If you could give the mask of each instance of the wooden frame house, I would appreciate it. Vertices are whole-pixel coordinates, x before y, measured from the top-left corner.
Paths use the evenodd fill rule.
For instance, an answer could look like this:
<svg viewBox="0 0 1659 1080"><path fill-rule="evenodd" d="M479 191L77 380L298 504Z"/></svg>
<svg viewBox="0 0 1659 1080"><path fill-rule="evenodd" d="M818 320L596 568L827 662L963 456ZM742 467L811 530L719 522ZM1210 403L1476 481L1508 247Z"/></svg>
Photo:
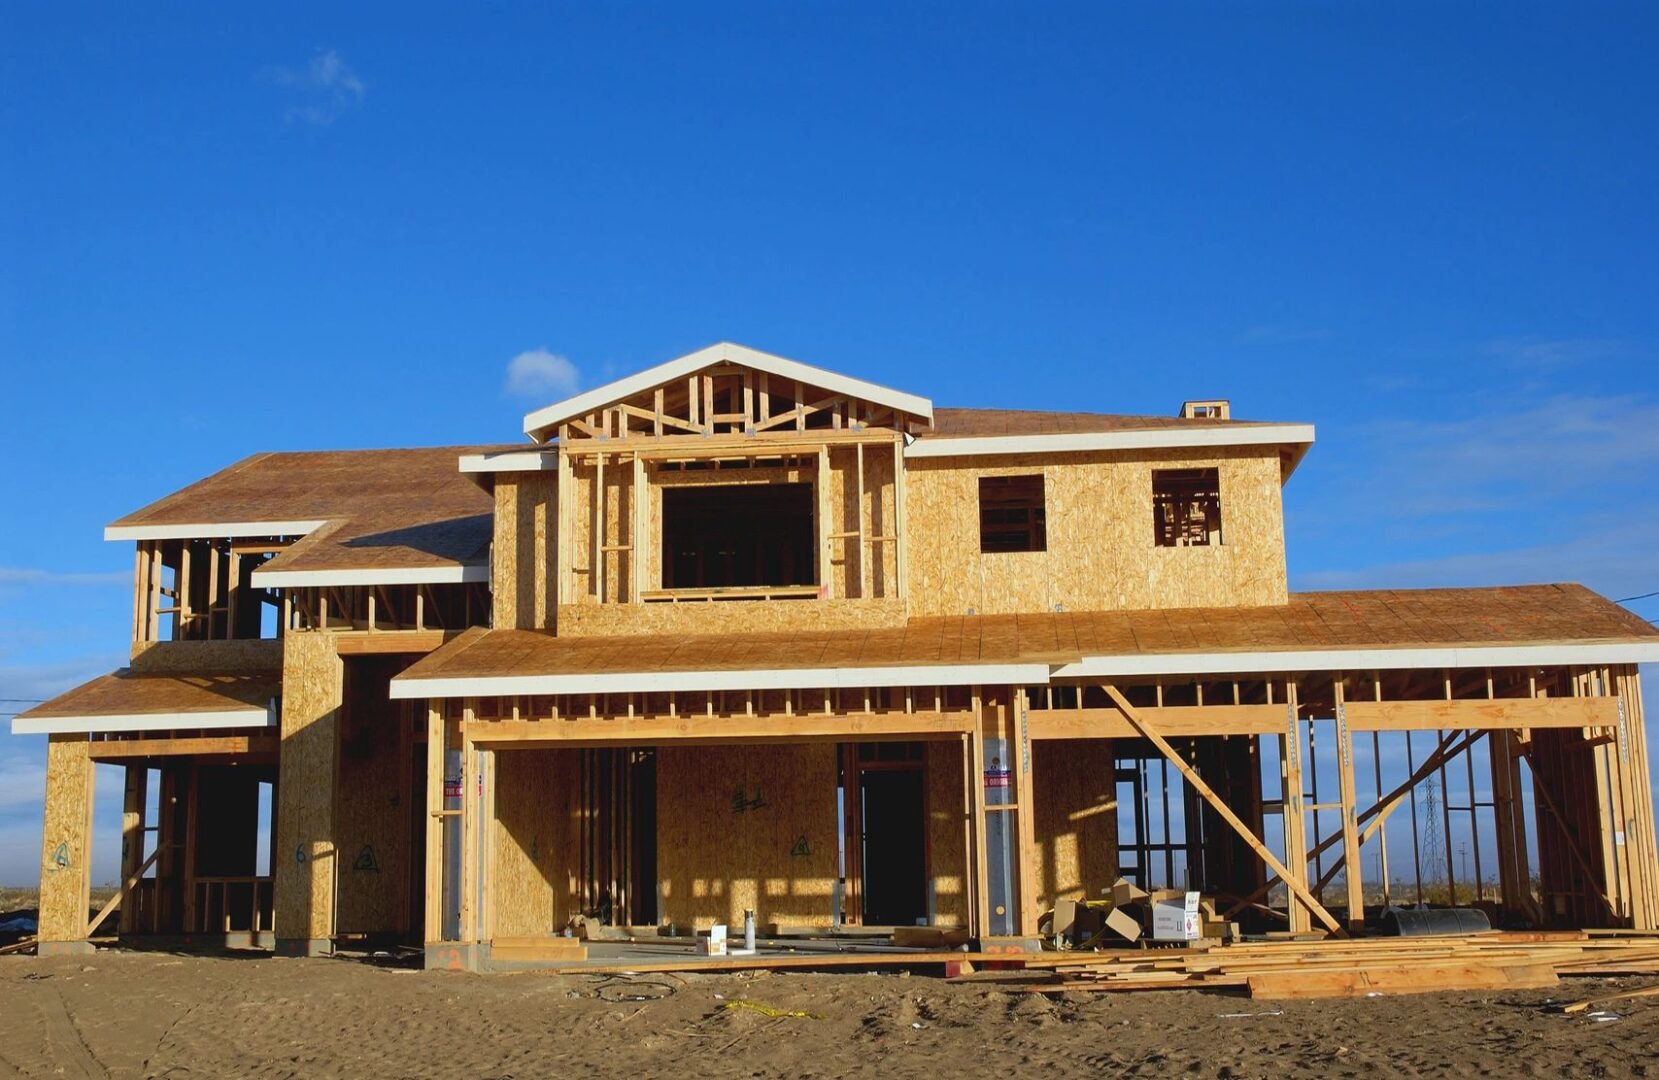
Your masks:
<svg viewBox="0 0 1659 1080"><path fill-rule="evenodd" d="M962 930L982 944L1030 942L1056 899L1097 896L1117 878L1201 890L1251 929L1362 933L1381 903L1478 903L1502 926L1659 928L1659 878L1637 663L1659 660L1659 630L1575 584L1411 591L1289 593L1280 492L1314 441L1309 425L1235 421L1225 401L1190 402L1170 418L960 409L739 346L722 343L530 413L518 446L257 455L111 524L108 539L136 542L132 664L16 717L13 731L49 733L40 949L78 950L98 931L323 953L358 937L420 944L433 966L489 967L553 956L573 919L684 934L753 916L767 932L831 935L916 924ZM127 767L117 922L87 922L93 763ZM257 785L274 787L269 875L255 874Z"/></svg>

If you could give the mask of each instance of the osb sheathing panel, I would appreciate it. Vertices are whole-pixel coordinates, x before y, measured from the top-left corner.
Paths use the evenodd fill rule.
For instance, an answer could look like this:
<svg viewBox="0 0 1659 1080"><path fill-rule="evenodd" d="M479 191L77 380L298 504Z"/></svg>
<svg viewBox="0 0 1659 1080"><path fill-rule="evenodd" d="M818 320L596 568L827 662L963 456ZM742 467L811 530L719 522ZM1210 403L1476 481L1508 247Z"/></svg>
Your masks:
<svg viewBox="0 0 1659 1080"><path fill-rule="evenodd" d="M1023 460L997 456L907 461L908 598L911 615L1051 611L1201 607L1283 604L1287 596L1278 452L1237 447L1194 458L1177 451L1070 454ZM1204 547L1162 548L1154 544L1151 477L1153 469L1214 467L1219 470L1224 544ZM1040 474L1045 478L1047 551L985 554L979 551L978 480L986 477Z"/></svg>
<svg viewBox="0 0 1659 1080"><path fill-rule="evenodd" d="M544 935L561 929L576 912L575 892L579 871L579 750L514 750L495 753L495 820L492 830L492 892L494 900L492 934L497 937Z"/></svg>
<svg viewBox="0 0 1659 1080"><path fill-rule="evenodd" d="M288 939L323 939L334 935L334 888L340 855L334 843L334 792L338 744L338 715L343 693L343 665L337 653L335 635L326 631L293 632L285 637L277 822L273 861L275 880L275 934Z"/></svg>
<svg viewBox="0 0 1659 1080"><path fill-rule="evenodd" d="M741 927L745 909L753 910L758 923L829 927L837 870L837 747L825 744L725 747L659 747L657 759L659 920L702 929L718 922Z"/></svg>
<svg viewBox="0 0 1659 1080"><path fill-rule="evenodd" d="M967 897L968 886L966 861L964 771L961 742L937 741L924 744L925 789L930 877L933 894L933 925L951 927L966 925L968 912Z"/></svg>
<svg viewBox="0 0 1659 1080"><path fill-rule="evenodd" d="M130 667L135 674L195 674L278 673L283 667L283 642L278 639L245 640L134 642Z"/></svg>
<svg viewBox="0 0 1659 1080"><path fill-rule="evenodd" d="M1117 876L1117 806L1111 740L1046 740L1033 743L1033 768L1035 864L1040 902L1045 909L1057 899L1098 898Z"/></svg>
<svg viewBox="0 0 1659 1080"><path fill-rule="evenodd" d="M337 933L401 931L406 917L405 897L409 886L409 835L411 816L405 793L410 781L409 704L388 700L386 661L365 658L351 661L345 710L339 721L341 730L335 810L335 833L337 852Z"/></svg>
<svg viewBox="0 0 1659 1080"><path fill-rule="evenodd" d="M563 637L641 635L725 634L818 629L852 629L903 626L906 616L901 601L879 600L804 600L655 603L636 605L568 605L560 611L559 634Z"/></svg>
<svg viewBox="0 0 1659 1080"><path fill-rule="evenodd" d="M547 542L556 532L557 508L557 479L540 473L499 478L495 488L494 542L492 546L491 582L493 598L493 625L498 628L552 629L554 594L553 586L554 560Z"/></svg>
<svg viewBox="0 0 1659 1080"><path fill-rule="evenodd" d="M89 905L91 838L94 768L89 756L90 744L84 735L50 735L48 743L38 927L40 941L74 941L85 937Z"/></svg>

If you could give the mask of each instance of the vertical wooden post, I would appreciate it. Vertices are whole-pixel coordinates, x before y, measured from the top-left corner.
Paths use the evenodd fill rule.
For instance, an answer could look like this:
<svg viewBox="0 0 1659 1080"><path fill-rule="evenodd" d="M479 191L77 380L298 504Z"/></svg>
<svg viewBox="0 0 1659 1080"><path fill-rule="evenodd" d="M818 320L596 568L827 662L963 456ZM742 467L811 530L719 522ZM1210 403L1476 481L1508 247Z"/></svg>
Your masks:
<svg viewBox="0 0 1659 1080"><path fill-rule="evenodd" d="M192 576L192 554L193 540L182 540L180 544L180 560L175 579L175 624L173 637L176 641L194 638L194 618L191 606Z"/></svg>
<svg viewBox="0 0 1659 1080"><path fill-rule="evenodd" d="M960 740L959 750L963 777L962 806L963 879L962 886L965 920L970 936L979 936L982 932L981 890L983 882L982 861L980 857L983 813L979 805L983 790L983 777L976 769L977 735L963 735Z"/></svg>
<svg viewBox="0 0 1659 1080"><path fill-rule="evenodd" d="M95 772L90 756L90 742L85 734L55 734L48 737L46 785L42 841L42 863L37 934L37 953L42 956L93 951L87 938L90 901L90 855Z"/></svg>
<svg viewBox="0 0 1659 1080"><path fill-rule="evenodd" d="M902 431L894 440L894 516L895 576L894 596L902 600L906 596L907 576L906 500L905 466L903 457L904 437Z"/></svg>
<svg viewBox="0 0 1659 1080"><path fill-rule="evenodd" d="M1033 781L1032 754L1029 724L1029 701L1025 688L1011 689L1009 704L1012 710L1010 729L1013 759L1010 763L1011 775L1015 778L1016 820L1016 844L1020 935L1035 938L1039 933L1038 922L1041 909L1038 895L1034 827L1036 798Z"/></svg>
<svg viewBox="0 0 1659 1080"><path fill-rule="evenodd" d="M865 497L864 468L864 446L861 441L856 447L855 490L853 531L855 531L858 566L859 598L864 599L870 595L872 577L869 565L869 555L871 544L865 528L864 501Z"/></svg>
<svg viewBox="0 0 1659 1080"><path fill-rule="evenodd" d="M558 448L558 467L556 493L556 530L552 542L554 549L556 590L555 607L555 623L558 606L574 601L575 593L572 581L572 565L571 548L574 494L572 464L567 440L569 428L566 424L561 429L561 436Z"/></svg>
<svg viewBox="0 0 1659 1080"><path fill-rule="evenodd" d="M187 933L205 931L209 928L197 923L197 893L196 889L197 865L197 837L200 830L200 766L195 758L184 761L183 767L188 778L186 790L182 863L182 884L184 928Z"/></svg>
<svg viewBox="0 0 1659 1080"><path fill-rule="evenodd" d="M147 593L145 581L148 562L145 549L145 542L140 541L135 544L135 560L132 629L132 641L139 642L147 640L147 622L146 601Z"/></svg>
<svg viewBox="0 0 1659 1080"><path fill-rule="evenodd" d="M478 918L480 813L482 801L477 758L470 734L470 726L476 719L477 699L463 699L463 713L460 744L462 759L460 910L459 939L464 942L477 942L480 925Z"/></svg>
<svg viewBox="0 0 1659 1080"><path fill-rule="evenodd" d="M146 829L147 790L148 770L143 763L125 766L122 827L121 878L123 883L130 881L143 864ZM124 936L135 933L140 929L138 918L140 913L138 897L143 889L140 885L123 901L118 913L118 933Z"/></svg>
<svg viewBox="0 0 1659 1080"><path fill-rule="evenodd" d="M630 557L631 567L631 602L637 604L641 602L641 596L646 586L646 574L648 563L647 521L649 498L644 460L637 449L634 454L633 481L632 485L633 499L631 518L632 532Z"/></svg>
<svg viewBox="0 0 1659 1080"><path fill-rule="evenodd" d="M985 937L991 933L991 913L989 903L989 882L986 832L987 808L985 792L985 771L984 740L985 714L983 688L975 685L972 690L973 731L968 741L971 752L968 763L971 771L969 782L972 804L973 897L976 921L974 932L977 937Z"/></svg>
<svg viewBox="0 0 1659 1080"><path fill-rule="evenodd" d="M819 447L816 482L818 581L821 596L825 598L833 597L831 542L830 535L833 528L831 521L829 491L830 473L828 447Z"/></svg>
<svg viewBox="0 0 1659 1080"><path fill-rule="evenodd" d="M1297 685L1293 682L1286 682L1287 733L1280 738L1282 810L1286 854L1284 861L1294 880L1306 887L1307 873L1304 802L1304 790ZM1312 929L1311 912L1298 900L1293 889L1287 901L1290 932L1308 932Z"/></svg>
<svg viewBox="0 0 1659 1080"><path fill-rule="evenodd" d="M1362 859L1357 823L1357 794L1354 773L1353 739L1345 716L1345 677L1339 673L1333 677L1333 692L1339 773L1339 789L1347 902L1347 926L1352 931L1361 929L1364 924L1364 894Z"/></svg>
<svg viewBox="0 0 1659 1080"><path fill-rule="evenodd" d="M604 452L595 452L594 495L592 506L590 569L590 593L602 604L605 599L605 585L606 565L604 556L606 504L604 485Z"/></svg>
<svg viewBox="0 0 1659 1080"><path fill-rule="evenodd" d="M445 750L445 733L444 716L438 700L434 699L427 702L426 785L425 796L426 808L424 896L423 916L424 924L423 940L426 945L432 945L442 940L444 858L443 853L444 810L443 781Z"/></svg>
<svg viewBox="0 0 1659 1080"><path fill-rule="evenodd" d="M284 640L283 691L280 733L278 802L275 825L277 837L272 868L274 876L274 917L278 953L285 955L324 955L331 951L335 928L335 887L338 868L334 836L339 713L342 706L344 670L333 632L317 631L290 634Z"/></svg>

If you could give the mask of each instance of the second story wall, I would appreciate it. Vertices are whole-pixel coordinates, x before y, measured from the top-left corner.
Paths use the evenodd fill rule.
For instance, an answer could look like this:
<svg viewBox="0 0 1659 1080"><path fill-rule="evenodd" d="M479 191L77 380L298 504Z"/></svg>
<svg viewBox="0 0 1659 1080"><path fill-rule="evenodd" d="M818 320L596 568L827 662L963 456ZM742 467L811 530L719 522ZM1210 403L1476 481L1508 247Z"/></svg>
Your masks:
<svg viewBox="0 0 1659 1080"><path fill-rule="evenodd" d="M1050 455L1035 459L1000 456L911 459L906 471L909 578L909 615L1014 613L1023 611L1092 610L1282 604L1287 597L1279 454L1269 447L1202 451L1145 451ZM1047 541L1042 551L982 551L980 511L981 479L1041 476ZM1192 546L1159 546L1155 532L1154 470L1178 479L1211 468L1219 481L1220 533Z"/></svg>
<svg viewBox="0 0 1659 1080"><path fill-rule="evenodd" d="M557 601L554 587L552 545L555 540L558 517L558 496L556 478L549 473L504 473L496 478L493 540L491 552L492 626L499 628L555 630Z"/></svg>
<svg viewBox="0 0 1659 1080"><path fill-rule="evenodd" d="M646 454L636 469L631 453L608 453L602 471L593 453L572 452L568 474L572 499L560 522L566 527L564 589L557 620L559 634L710 633L897 624L904 616L898 581L894 438L863 445L843 444L719 466L707 461ZM753 513L740 507L746 496L766 497L763 488L782 504L776 513L789 523L757 544L772 564L763 584L734 589L703 585L684 565L668 567L676 516L703 499L709 507L730 499L735 517ZM739 533L780 524L764 517L735 527ZM602 527L595 531L595 505L602 506ZM709 525L717 531L725 524L715 519ZM753 598L733 598L747 590ZM596 505L595 484L603 494Z"/></svg>

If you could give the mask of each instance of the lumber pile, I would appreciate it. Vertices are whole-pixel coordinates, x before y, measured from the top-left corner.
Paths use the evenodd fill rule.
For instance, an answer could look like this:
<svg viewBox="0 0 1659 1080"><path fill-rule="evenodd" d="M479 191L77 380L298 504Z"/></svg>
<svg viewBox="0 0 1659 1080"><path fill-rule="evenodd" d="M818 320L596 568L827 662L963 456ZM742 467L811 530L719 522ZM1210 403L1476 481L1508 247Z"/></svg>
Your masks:
<svg viewBox="0 0 1659 1080"><path fill-rule="evenodd" d="M1493 933L1455 937L1252 941L1211 947L1126 950L1091 953L1062 953L1028 957L1019 970L984 971L969 978L999 986L1044 993L1183 989L1241 991L1260 999L1360 996L1462 990L1530 989L1554 986L1561 975L1607 975L1659 973L1659 936L1594 936L1574 931Z"/></svg>

